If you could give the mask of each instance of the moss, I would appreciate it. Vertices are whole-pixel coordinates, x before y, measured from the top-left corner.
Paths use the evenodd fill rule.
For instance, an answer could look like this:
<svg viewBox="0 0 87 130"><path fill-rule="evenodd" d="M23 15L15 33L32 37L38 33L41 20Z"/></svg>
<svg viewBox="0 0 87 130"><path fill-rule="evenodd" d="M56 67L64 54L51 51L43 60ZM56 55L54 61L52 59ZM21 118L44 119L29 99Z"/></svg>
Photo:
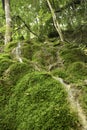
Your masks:
<svg viewBox="0 0 87 130"><path fill-rule="evenodd" d="M69 66L67 69L67 71L66 71L68 76L67 79L68 80L71 82L77 83L81 84L79 83L84 79L86 79L87 73L86 69L87 71L87 65L86 67L85 63L81 62L75 62L70 65Z"/></svg>
<svg viewBox="0 0 87 130"><path fill-rule="evenodd" d="M5 125L2 127L6 126L9 129L13 130L17 129L15 130L49 130L47 129L56 130L64 130L62 129L70 130L72 127L72 129L76 129L78 130L77 123L77 119L75 115L70 110L69 105L67 101L67 95L62 85L58 82L53 79L52 79L50 75L45 73L41 73L33 72L34 73L30 73L24 76L17 85L13 89L13 93L11 97L10 98L8 106L6 108L6 114L5 118L3 122L7 121Z"/></svg>
<svg viewBox="0 0 87 130"><path fill-rule="evenodd" d="M0 129L2 130L6 129L5 130L9 129L7 126L7 125L9 122L7 119L6 114L9 116L9 115L11 116L10 114L8 115L8 111L7 114L5 110L9 101L9 99L13 92L12 90L20 79L23 78L24 75L29 72L33 71L33 69L32 64L29 64L29 65L25 63L22 63L22 64L18 62L14 62L14 64L8 64L8 67L6 63L5 66L6 64L6 68L4 68L3 74L0 79ZM9 63L8 59L6 62ZM4 117L5 119L3 122ZM3 66L2 62L1 63Z"/></svg>
<svg viewBox="0 0 87 130"><path fill-rule="evenodd" d="M82 87L82 94L80 100L83 106L84 110L86 113L87 116L87 85L86 85Z"/></svg>
<svg viewBox="0 0 87 130"><path fill-rule="evenodd" d="M4 54L0 54L0 100L1 98L0 102L2 102L2 107L5 103L6 101L6 95L4 94L8 93L9 90L7 86L6 85L6 89L3 84L4 83L3 78L3 76L6 70L14 63L11 59L10 55L3 53Z"/></svg>
<svg viewBox="0 0 87 130"><path fill-rule="evenodd" d="M22 43L21 51L22 55L22 57L26 58L27 59L32 60L32 58L35 52L39 50L41 47L41 43L38 44L37 41L32 41L31 43L31 40L28 44L27 42Z"/></svg>
<svg viewBox="0 0 87 130"><path fill-rule="evenodd" d="M6 54L0 54L0 75L1 77L3 73L6 69L10 68L9 67L13 62L10 57L10 55Z"/></svg>
<svg viewBox="0 0 87 130"><path fill-rule="evenodd" d="M87 73L86 69L87 71L87 65L86 67L87 59L87 55L85 55L83 49L82 51L80 47L79 49L79 47L76 43L70 44L72 43L66 43L66 44L62 46L60 51L60 55L62 58L64 62L62 63L64 63L66 76L65 79L68 83L74 83L79 84L83 81L82 80L86 78Z"/></svg>
<svg viewBox="0 0 87 130"><path fill-rule="evenodd" d="M58 76L64 79L65 78L68 76L64 68L57 68L53 70L52 73L53 75Z"/></svg>
<svg viewBox="0 0 87 130"><path fill-rule="evenodd" d="M21 50L22 56L26 58L27 59L28 59L32 60L33 50L32 46L27 44L26 42L26 46L22 46Z"/></svg>
<svg viewBox="0 0 87 130"><path fill-rule="evenodd" d="M9 58L10 59L11 58L9 54L5 53L1 53L0 56L0 61L5 58Z"/></svg>
<svg viewBox="0 0 87 130"><path fill-rule="evenodd" d="M34 70L31 63L30 65L29 63L29 65L25 63L22 63L16 62L10 66L4 73L3 76L3 80L6 87L6 83L8 85L15 85L19 79L23 77L25 74Z"/></svg>
<svg viewBox="0 0 87 130"><path fill-rule="evenodd" d="M69 65L68 70L68 72L73 74L74 75L78 75L80 79L80 76L82 79L82 76L86 76L87 74L87 70L86 72L87 68L87 65L86 67L85 63L81 62L74 62L73 64Z"/></svg>
<svg viewBox="0 0 87 130"><path fill-rule="evenodd" d="M23 43L22 41L22 47L21 47L23 63L20 63L11 59L12 55L11 53L13 49L17 46L17 42L9 43L5 48L5 52L7 52L10 54L1 54L0 57L0 76L1 74L0 81L0 105L2 106L0 113L0 129L3 130L66 130L75 129L79 130L78 125L79 127L79 123L76 115L70 108L69 102L67 100L67 95L64 88L59 82L54 80L49 73L43 72L36 72L35 69L35 65L40 67L46 69L47 66L51 65L59 60L59 56L57 51L61 48L60 54L64 61L65 68L64 66L58 68L58 66L53 68L51 72L54 75L61 77L71 83L71 82L80 84L82 80L86 79L87 71L87 67L85 63L83 62L87 62L87 57L80 49L79 50L77 45L63 44L60 45L56 40L55 43L46 43L46 44L36 41L38 40L32 40L34 41L27 43ZM86 95L87 92L86 85L83 90L82 99L83 105L86 110L87 106L87 99L86 101L87 96ZM81 88L82 90L82 85Z"/></svg>
<svg viewBox="0 0 87 130"><path fill-rule="evenodd" d="M9 43L5 46L4 51L6 52L10 52L17 46L18 42L16 41L14 41Z"/></svg>
<svg viewBox="0 0 87 130"><path fill-rule="evenodd" d="M41 65L45 67L47 67L57 61L57 58L56 49L52 47L48 47L47 46L43 47L39 50L33 55L33 60L37 62Z"/></svg>
<svg viewBox="0 0 87 130"><path fill-rule="evenodd" d="M60 54L62 57L66 66L74 62L80 61L83 62L87 62L87 55L85 55L83 51L77 48L79 47L75 46L71 46L73 45L69 46L71 45L67 46L69 45L65 46L64 46L61 51Z"/></svg>

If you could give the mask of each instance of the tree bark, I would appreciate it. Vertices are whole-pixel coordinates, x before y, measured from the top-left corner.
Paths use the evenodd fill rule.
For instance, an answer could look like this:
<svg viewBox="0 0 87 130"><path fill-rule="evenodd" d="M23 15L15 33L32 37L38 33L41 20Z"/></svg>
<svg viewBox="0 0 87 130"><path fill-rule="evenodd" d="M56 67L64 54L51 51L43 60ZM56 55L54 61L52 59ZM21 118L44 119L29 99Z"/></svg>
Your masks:
<svg viewBox="0 0 87 130"><path fill-rule="evenodd" d="M5 14L6 22L6 26L5 39L5 44L9 43L11 40L11 31L12 33L11 28L11 21L10 8L10 0L5 0Z"/></svg>
<svg viewBox="0 0 87 130"><path fill-rule="evenodd" d="M48 4L49 8L51 12L54 24L55 27L59 35L61 41L64 41L62 32L60 28L60 26L55 14L53 9L49 0L46 0Z"/></svg>

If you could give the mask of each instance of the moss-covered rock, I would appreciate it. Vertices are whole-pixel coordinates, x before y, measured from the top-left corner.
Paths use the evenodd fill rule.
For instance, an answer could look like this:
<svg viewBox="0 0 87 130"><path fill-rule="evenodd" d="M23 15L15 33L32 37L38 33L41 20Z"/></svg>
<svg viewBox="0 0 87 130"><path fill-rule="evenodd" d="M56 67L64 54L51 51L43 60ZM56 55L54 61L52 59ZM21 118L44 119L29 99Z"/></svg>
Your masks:
<svg viewBox="0 0 87 130"><path fill-rule="evenodd" d="M87 75L87 67L85 63L83 62L76 62L72 63L72 64L68 66L68 73L72 73L72 74L77 76L77 74L79 78L81 78Z"/></svg>
<svg viewBox="0 0 87 130"><path fill-rule="evenodd" d="M55 48L51 46L47 47L48 46L44 46L33 55L33 59L34 61L39 63L40 65L46 69L48 69L50 65L55 64L53 63L57 62L57 52Z"/></svg>
<svg viewBox="0 0 87 130"><path fill-rule="evenodd" d="M83 62L75 62L71 64L67 67L67 69L66 74L67 72L67 78L66 79L70 82L77 83L81 84L79 83L83 81L82 80L86 79L87 73L87 67L85 63Z"/></svg>
<svg viewBox="0 0 87 130"><path fill-rule="evenodd" d="M24 63L20 63L15 59L14 50L17 46L19 42L12 42L7 44L5 48L5 52L9 53L7 54L4 53L0 55L0 90L0 105L3 107L0 107L0 129L3 130L72 130L79 130L79 123L76 114L70 109L70 105L68 101L67 100L67 94L64 88L61 84L60 82L56 81L51 76L51 72L53 76L54 75L61 77L66 81L70 83L80 84L80 81L82 86L82 81L86 79L87 72L87 68L86 64L87 60L87 57L81 49L76 45L74 45L66 43L62 43L62 44L52 41L42 43L36 40L31 40L33 41L25 42L21 41L21 55L23 62ZM83 105L85 109L87 108L86 91L87 93L86 85L84 85L85 87L81 86L81 93L82 98L81 98ZM45 70L50 71L50 73L44 72L42 71ZM62 66L58 65L62 62ZM41 71L39 72L36 71Z"/></svg>
<svg viewBox="0 0 87 130"><path fill-rule="evenodd" d="M84 62L87 63L87 55L84 54L84 51L80 50L82 49L79 49L77 45L73 46L72 44L70 45L64 45L61 50L60 53L60 54L63 59L66 66L74 62L78 62L76 61L80 62Z"/></svg>
<svg viewBox="0 0 87 130"><path fill-rule="evenodd" d="M57 68L53 70L52 69L52 74L58 77L58 76L64 79L68 76L64 68Z"/></svg>
<svg viewBox="0 0 87 130"><path fill-rule="evenodd" d="M41 73L33 72L34 73L30 73L24 76L17 85L13 88L13 92L12 96L11 96L8 104L5 109L6 114L4 120L1 122L4 123L2 130L3 130L6 128L12 130L49 130L47 129L54 130L65 130L63 129L70 130L72 127L72 129L76 129L78 130L77 123L78 125L76 115L72 112L71 111L69 107L69 103L67 101L67 95L62 85L58 82L51 78L51 76L45 73Z"/></svg>
<svg viewBox="0 0 87 130"><path fill-rule="evenodd" d="M4 84L7 83L5 84L11 85L15 85L16 84L19 79L20 81L20 77L21 79L25 74L34 70L33 66L31 65L33 64L29 64L16 62L14 64L10 65L8 69L4 72L3 77Z"/></svg>

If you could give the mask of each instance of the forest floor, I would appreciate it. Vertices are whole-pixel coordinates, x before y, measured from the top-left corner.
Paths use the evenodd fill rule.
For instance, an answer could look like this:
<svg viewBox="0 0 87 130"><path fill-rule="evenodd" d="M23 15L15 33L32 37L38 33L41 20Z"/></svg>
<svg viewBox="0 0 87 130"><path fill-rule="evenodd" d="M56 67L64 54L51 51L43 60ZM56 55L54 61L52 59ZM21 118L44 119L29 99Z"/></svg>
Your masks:
<svg viewBox="0 0 87 130"><path fill-rule="evenodd" d="M0 56L0 96L1 112L0 116L1 118L0 129L3 130L46 130L50 129L51 130L87 130L87 93L86 95L87 89L87 57L85 45L79 45L76 43L68 43L66 42L62 43L56 38L52 39L47 39L43 42L36 40L38 39L33 39L29 41L21 41L20 43L12 42L5 46L3 50L2 46L0 50L1 51Z"/></svg>

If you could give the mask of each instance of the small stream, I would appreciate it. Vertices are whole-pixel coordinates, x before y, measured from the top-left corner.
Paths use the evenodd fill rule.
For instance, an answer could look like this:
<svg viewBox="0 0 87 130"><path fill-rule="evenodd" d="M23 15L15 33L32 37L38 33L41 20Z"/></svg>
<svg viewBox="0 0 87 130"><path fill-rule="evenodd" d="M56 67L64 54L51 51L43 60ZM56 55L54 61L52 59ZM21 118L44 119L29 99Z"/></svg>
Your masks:
<svg viewBox="0 0 87 130"><path fill-rule="evenodd" d="M20 42L19 42L16 48L16 57L18 60L18 61L22 63L23 62L21 56L21 46Z"/></svg>
<svg viewBox="0 0 87 130"><path fill-rule="evenodd" d="M81 106L80 105L80 104L78 100L75 95L76 95L76 89L70 87L72 86L67 84L63 81L63 79L58 77L52 76L52 78L58 81L64 86L65 86L65 88L68 94L68 99L72 108L77 112L79 120L82 126L82 129L80 130L87 130L87 119Z"/></svg>

